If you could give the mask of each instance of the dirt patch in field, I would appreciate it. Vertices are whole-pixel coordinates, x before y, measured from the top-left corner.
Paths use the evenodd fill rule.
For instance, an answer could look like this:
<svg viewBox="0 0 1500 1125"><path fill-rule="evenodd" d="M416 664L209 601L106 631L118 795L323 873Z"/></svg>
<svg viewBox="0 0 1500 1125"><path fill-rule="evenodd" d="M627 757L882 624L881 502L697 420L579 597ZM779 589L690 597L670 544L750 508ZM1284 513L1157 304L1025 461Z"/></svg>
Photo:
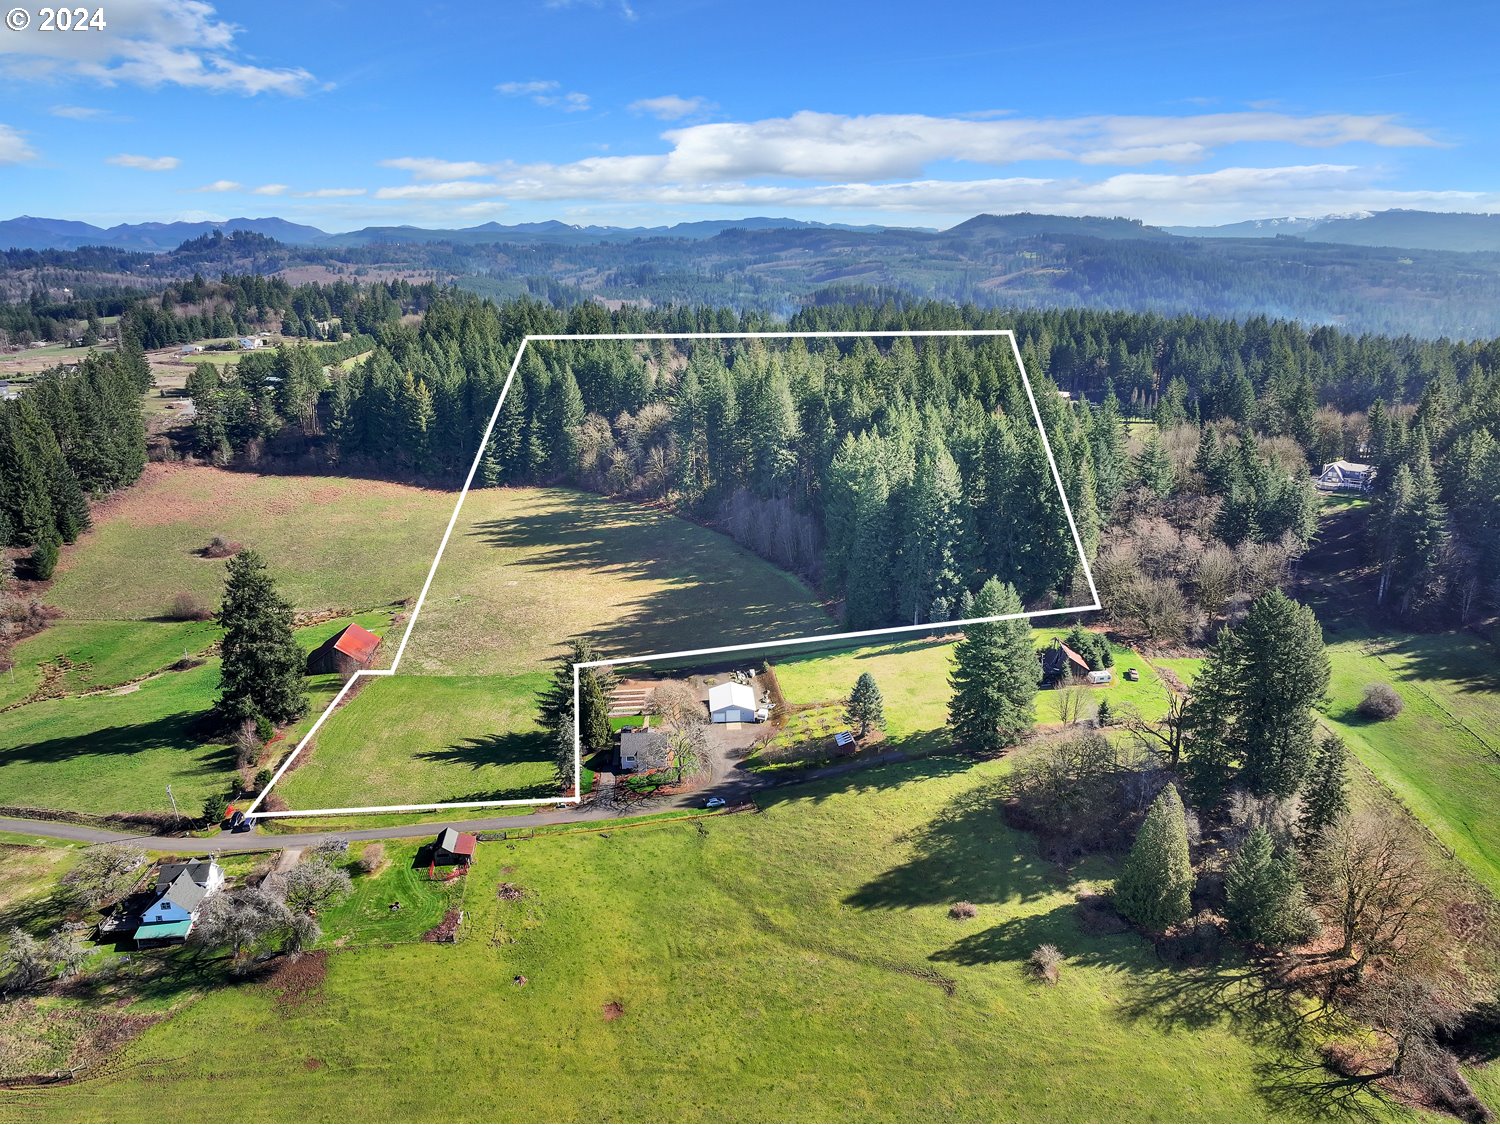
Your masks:
<svg viewBox="0 0 1500 1125"><path fill-rule="evenodd" d="M622 1004L617 1001L610 1001L603 1005L602 1010L603 1019L607 1022L612 1022L619 1019L625 1014L625 1010Z"/></svg>
<svg viewBox="0 0 1500 1125"><path fill-rule="evenodd" d="M524 895L524 889L515 884L507 882L503 882L498 885L497 892L498 898L505 901L515 901L521 899Z"/></svg>
<svg viewBox="0 0 1500 1125"><path fill-rule="evenodd" d="M283 958L281 962L265 981L265 986L276 995L275 1004L279 1013L285 1016L291 1014L319 996L326 977L328 956L326 951L315 951Z"/></svg>
<svg viewBox="0 0 1500 1125"><path fill-rule="evenodd" d="M303 1066L306 1071L316 1071L324 1068L326 1064L321 1059L310 1056L304 1060Z"/></svg>
<svg viewBox="0 0 1500 1125"><path fill-rule="evenodd" d="M457 939L457 933L463 917L461 910L451 909L446 912L442 922L425 932L422 936L423 942L446 943L454 943Z"/></svg>

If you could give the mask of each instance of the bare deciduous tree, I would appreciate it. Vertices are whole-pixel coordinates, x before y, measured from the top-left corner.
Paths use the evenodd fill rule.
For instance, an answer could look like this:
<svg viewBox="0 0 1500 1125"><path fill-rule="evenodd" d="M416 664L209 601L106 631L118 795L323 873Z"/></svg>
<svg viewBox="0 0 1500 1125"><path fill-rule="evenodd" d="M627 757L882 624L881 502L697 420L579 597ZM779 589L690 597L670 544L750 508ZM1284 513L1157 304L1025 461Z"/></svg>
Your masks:
<svg viewBox="0 0 1500 1125"><path fill-rule="evenodd" d="M82 906L100 907L118 900L134 885L136 873L147 863L146 854L140 849L120 844L106 844L88 849L75 867L63 877L62 885L67 897Z"/></svg>
<svg viewBox="0 0 1500 1125"><path fill-rule="evenodd" d="M1443 940L1446 907L1453 897L1450 876L1427 862L1411 831L1398 818L1367 812L1343 817L1323 833L1312 853L1310 890L1325 906L1342 942L1334 957L1355 957L1348 974L1357 980L1371 959L1378 957L1396 965L1421 959Z"/></svg>
<svg viewBox="0 0 1500 1125"><path fill-rule="evenodd" d="M299 864L287 875L284 892L286 906L299 915L313 915L334 901L348 894L352 884L346 871L331 865L325 857L316 856Z"/></svg>
<svg viewBox="0 0 1500 1125"><path fill-rule="evenodd" d="M233 961L239 962L247 952L269 937L290 927L293 918L286 904L278 897L262 889L243 889L233 893L223 892L211 896L206 900L198 921L192 932L192 941L210 948L229 947Z"/></svg>

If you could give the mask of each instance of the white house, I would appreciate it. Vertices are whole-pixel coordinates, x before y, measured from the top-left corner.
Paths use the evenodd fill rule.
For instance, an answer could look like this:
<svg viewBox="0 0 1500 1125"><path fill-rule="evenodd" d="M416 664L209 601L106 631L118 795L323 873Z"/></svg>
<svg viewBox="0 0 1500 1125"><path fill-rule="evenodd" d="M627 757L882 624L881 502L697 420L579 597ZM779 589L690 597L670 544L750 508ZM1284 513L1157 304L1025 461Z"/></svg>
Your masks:
<svg viewBox="0 0 1500 1125"><path fill-rule="evenodd" d="M213 858L163 864L157 873L154 900L142 911L141 922L134 934L137 945L158 944L184 940L191 931L205 900L223 887L224 873Z"/></svg>
<svg viewBox="0 0 1500 1125"><path fill-rule="evenodd" d="M713 723L757 722L757 710L754 689L747 684L725 683L710 688L708 703L711 719Z"/></svg>
<svg viewBox="0 0 1500 1125"><path fill-rule="evenodd" d="M1369 464L1349 462L1341 459L1325 464L1317 480L1317 488L1329 491L1349 490L1365 492L1371 488L1377 470Z"/></svg>
<svg viewBox="0 0 1500 1125"><path fill-rule="evenodd" d="M654 742L662 737L660 731L649 728L649 716L642 726L622 729L619 736L619 770L624 771L633 771L641 768L641 756L647 756L646 751L653 746Z"/></svg>
<svg viewBox="0 0 1500 1125"><path fill-rule="evenodd" d="M239 338L238 345L241 349L248 350L259 349L262 345L262 340L257 337L248 336Z"/></svg>

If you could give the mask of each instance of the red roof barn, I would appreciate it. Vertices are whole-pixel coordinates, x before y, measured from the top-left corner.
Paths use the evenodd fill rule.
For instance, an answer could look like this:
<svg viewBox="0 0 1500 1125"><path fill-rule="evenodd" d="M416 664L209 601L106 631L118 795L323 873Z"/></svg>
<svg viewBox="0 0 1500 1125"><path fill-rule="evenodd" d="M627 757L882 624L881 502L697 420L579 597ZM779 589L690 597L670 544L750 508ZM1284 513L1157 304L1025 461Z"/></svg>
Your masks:
<svg viewBox="0 0 1500 1125"><path fill-rule="evenodd" d="M443 829L436 838L432 846L430 863L435 866L444 866L467 865L473 860L477 847L477 837L448 827Z"/></svg>
<svg viewBox="0 0 1500 1125"><path fill-rule="evenodd" d="M381 638L358 625L351 623L311 653L308 659L308 673L350 673L369 666L381 642Z"/></svg>

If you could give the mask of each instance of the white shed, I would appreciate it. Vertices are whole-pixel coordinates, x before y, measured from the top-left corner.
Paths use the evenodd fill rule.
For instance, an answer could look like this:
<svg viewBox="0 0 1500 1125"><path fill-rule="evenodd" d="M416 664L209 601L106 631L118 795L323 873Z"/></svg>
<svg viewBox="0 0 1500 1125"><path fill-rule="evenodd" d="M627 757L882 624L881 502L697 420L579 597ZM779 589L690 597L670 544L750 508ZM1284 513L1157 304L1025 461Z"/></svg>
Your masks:
<svg viewBox="0 0 1500 1125"><path fill-rule="evenodd" d="M726 683L710 687L708 703L712 722L720 723L757 721L755 692L748 684Z"/></svg>

